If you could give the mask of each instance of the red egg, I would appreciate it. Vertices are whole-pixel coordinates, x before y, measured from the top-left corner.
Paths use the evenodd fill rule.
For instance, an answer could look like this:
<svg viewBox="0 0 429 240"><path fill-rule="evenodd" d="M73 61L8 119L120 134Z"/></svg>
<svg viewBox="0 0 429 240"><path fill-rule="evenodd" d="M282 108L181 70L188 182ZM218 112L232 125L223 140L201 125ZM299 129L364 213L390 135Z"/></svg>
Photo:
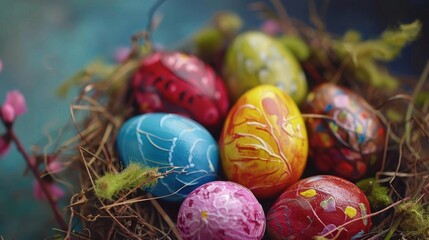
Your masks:
<svg viewBox="0 0 429 240"><path fill-rule="evenodd" d="M212 68L195 56L178 52L156 52L143 59L138 69L133 77L132 86L132 90L138 106L140 113L157 112L164 112L173 113L192 118L209 129L220 127L227 113L229 105L226 89L222 81L215 73Z"/></svg>
<svg viewBox="0 0 429 240"><path fill-rule="evenodd" d="M346 88L329 83L325 83L313 89L308 96L303 108L303 112L321 115L326 118L316 117L307 118L306 122L309 140L310 154L318 170L325 174L330 174L342 177L351 180L357 180L362 178L371 170L375 170L381 161L383 154L386 133L384 124L366 101L356 93Z"/></svg>
<svg viewBox="0 0 429 240"><path fill-rule="evenodd" d="M270 236L274 239L312 239L317 236L323 236L328 239L358 239L369 231L372 224L371 219L368 215L370 214L370 207L367 199L363 192L354 184L342 178L326 175L320 175L307 178L299 181L286 190L276 201L269 211L267 217L267 225Z"/></svg>

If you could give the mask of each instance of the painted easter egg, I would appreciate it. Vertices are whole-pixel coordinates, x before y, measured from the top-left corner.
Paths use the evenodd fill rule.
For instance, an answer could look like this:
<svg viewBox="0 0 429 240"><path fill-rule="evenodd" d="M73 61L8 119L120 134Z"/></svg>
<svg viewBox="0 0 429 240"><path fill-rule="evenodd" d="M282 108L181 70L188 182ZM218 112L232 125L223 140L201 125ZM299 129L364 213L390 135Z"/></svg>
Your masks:
<svg viewBox="0 0 429 240"><path fill-rule="evenodd" d="M260 85L248 91L240 97L231 109L225 121L219 142L222 165L227 179L243 185L248 188L258 197L272 197L281 192L287 187L300 179L306 164L308 151L308 145L307 134L304 121L297 106L290 96L284 93L277 87L270 85Z"/></svg>
<svg viewBox="0 0 429 240"><path fill-rule="evenodd" d="M243 93L258 85L265 84L269 84L274 85L292 97L295 102L299 103L305 98L307 91L307 84L305 75L295 57L277 40L261 32L253 31L243 33L236 37L227 50L224 66L224 74L227 87L233 101L237 100Z"/></svg>
<svg viewBox="0 0 429 240"><path fill-rule="evenodd" d="M207 65L195 56L178 52L156 52L143 59L140 66L133 76L132 87L133 94L139 109L140 113L161 112L176 113L193 119L209 129L220 127L227 113L229 106L229 102L225 86L223 82L214 72L211 67Z"/></svg>
<svg viewBox="0 0 429 240"><path fill-rule="evenodd" d="M203 185L191 192L181 205L178 215L177 222L177 228L181 236L184 240L191 239L203 239L207 240L216 239L241 240L251 240L262 239L266 226L265 215L262 207L253 194L246 188L234 182L220 181L214 181Z"/></svg>
<svg viewBox="0 0 429 240"><path fill-rule="evenodd" d="M325 83L315 88L308 96L303 108L303 112L323 115L330 119L314 117L307 119L307 126L310 148L310 154L313 159L316 166L321 172L343 177L350 180L356 180L365 176L369 169L377 169L377 164L381 162L385 140L386 131L383 123L370 106L362 97L348 89L329 83Z"/></svg>
<svg viewBox="0 0 429 240"><path fill-rule="evenodd" d="M175 114L157 113L149 113L136 116L126 121L120 129L117 140L117 147L120 159L125 166L133 162L141 163L144 166L154 167L159 168L159 172L165 173L165 176L159 179L156 185L152 188L147 190L155 196L162 197L162 199L170 201L182 201L192 190L205 183L215 180L219 163L219 157L217 143L208 131L198 123L193 120Z"/></svg>
<svg viewBox="0 0 429 240"><path fill-rule="evenodd" d="M267 228L272 239L313 239L317 236L322 236L326 239L358 239L368 232L371 226L370 207L367 199L364 193L354 184L342 178L326 175L320 175L303 179L290 187L278 198L267 214Z"/></svg>

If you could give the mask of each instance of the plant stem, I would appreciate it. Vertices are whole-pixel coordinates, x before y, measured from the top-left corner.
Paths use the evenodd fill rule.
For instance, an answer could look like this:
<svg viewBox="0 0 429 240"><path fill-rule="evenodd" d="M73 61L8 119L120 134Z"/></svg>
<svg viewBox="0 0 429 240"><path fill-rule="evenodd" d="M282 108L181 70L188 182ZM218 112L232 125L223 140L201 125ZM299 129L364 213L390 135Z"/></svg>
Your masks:
<svg viewBox="0 0 429 240"><path fill-rule="evenodd" d="M281 2L280 0L271 0L272 4L274 5L275 9L278 13L280 21L280 24L284 31L287 35L298 36L299 36L299 32L297 30L291 22L289 18L288 14L284 6Z"/></svg>
<svg viewBox="0 0 429 240"><path fill-rule="evenodd" d="M66 222L64 220L58 208L56 201L54 200L45 183L40 176L40 174L34 163L31 160L31 158L25 149L17 136L11 127L7 127L7 130L10 137L13 142L15 143L18 150L21 153L25 160L29 168L40 185L42 190L46 196L50 206L54 213L55 218L62 230L66 230L67 228ZM7 125L3 122L5 126Z"/></svg>
<svg viewBox="0 0 429 240"><path fill-rule="evenodd" d="M429 60L428 60L423 71L423 72L418 81L411 96L411 100L408 106L405 119L406 121L405 128L405 132L406 142L408 147L416 158L419 158L418 154L414 149L412 146L411 141L411 126L412 114L415 107L415 98L416 100L418 94L421 90L425 82L429 75Z"/></svg>
<svg viewBox="0 0 429 240"><path fill-rule="evenodd" d="M385 240L390 240L393 235L402 221L402 220L400 217L396 219L389 231L386 235L384 239Z"/></svg>

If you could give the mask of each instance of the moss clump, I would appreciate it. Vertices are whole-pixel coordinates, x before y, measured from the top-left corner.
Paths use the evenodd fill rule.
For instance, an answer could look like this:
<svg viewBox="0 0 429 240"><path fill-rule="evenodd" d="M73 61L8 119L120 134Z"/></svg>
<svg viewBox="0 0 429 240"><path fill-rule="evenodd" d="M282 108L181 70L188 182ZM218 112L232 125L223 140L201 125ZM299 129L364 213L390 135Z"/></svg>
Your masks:
<svg viewBox="0 0 429 240"><path fill-rule="evenodd" d="M139 164L135 163L130 163L122 172L118 173L108 173L103 176L95 181L94 189L97 196L103 199L111 200L121 192L125 192L131 190L140 186L141 189L145 189L154 186L157 182L160 175L157 168L144 167Z"/></svg>
<svg viewBox="0 0 429 240"><path fill-rule="evenodd" d="M401 217L401 223L399 224L399 228L402 232L403 236L409 239L429 239L429 215L428 210L424 208L420 202L412 201L407 201L397 206L397 215Z"/></svg>
<svg viewBox="0 0 429 240"><path fill-rule="evenodd" d="M417 20L411 23L401 25L396 29L387 29L376 39L362 41L360 33L356 31L351 30L345 33L342 39L334 42L333 49L337 56L344 62L351 61L351 69L355 76L359 80L366 81L375 87L391 89L396 89L399 84L397 79L386 71L381 70L377 62L386 62L394 60L400 53L403 48L409 43L417 39L421 31L422 25L420 21Z"/></svg>
<svg viewBox="0 0 429 240"><path fill-rule="evenodd" d="M285 35L277 39L286 47L286 48L290 50L295 57L300 61L304 61L308 60L311 54L311 52L310 48L307 43L302 40L301 38L294 36L289 36Z"/></svg>
<svg viewBox="0 0 429 240"><path fill-rule="evenodd" d="M391 204L392 203L391 199L388 194L389 194L389 190L388 188L381 185L380 184L375 178L368 178L360 181L355 184L365 193L365 194L373 210L374 209L380 209L385 207Z"/></svg>

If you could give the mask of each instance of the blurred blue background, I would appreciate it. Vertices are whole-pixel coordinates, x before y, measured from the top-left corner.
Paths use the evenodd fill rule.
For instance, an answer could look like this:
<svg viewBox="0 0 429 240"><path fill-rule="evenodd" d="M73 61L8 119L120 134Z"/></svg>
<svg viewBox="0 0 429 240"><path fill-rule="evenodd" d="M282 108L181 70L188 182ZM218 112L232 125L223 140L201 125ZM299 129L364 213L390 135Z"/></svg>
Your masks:
<svg viewBox="0 0 429 240"><path fill-rule="evenodd" d="M52 130L62 126L69 118L69 105L71 98L62 99L55 96L55 91L62 81L66 79L96 58L112 59L116 48L129 45L131 36L145 27L147 23L147 12L156 0L88 0L68 1L64 0L1 0L0 5L0 58L5 66L0 75L0 102L8 90L19 89L27 97L28 113L18 119L15 128L27 148L44 138L44 128ZM428 32L429 1L421 0L408 1L404 0L359 0L332 0L325 21L329 31L340 34L351 28L363 31L365 37L374 37L387 27L411 21L419 17L425 25L422 37L411 46L406 48L400 58L391 64L391 70L396 74L419 75L429 55ZM24 176L25 163L13 147L11 153L0 161L0 235L7 239L40 239L53 235L52 226L56 226L47 204L38 202L32 198L32 176ZM258 27L262 21L246 7L252 0L174 0L170 0L163 4L159 11L164 16L161 24L153 36L154 40L166 46L173 46L182 41L192 32L208 23L213 13L219 10L234 10L246 21L246 28ZM308 1L292 0L284 2L290 15L308 23ZM315 0L319 5L325 1ZM0 126L0 134L5 129Z"/></svg>

